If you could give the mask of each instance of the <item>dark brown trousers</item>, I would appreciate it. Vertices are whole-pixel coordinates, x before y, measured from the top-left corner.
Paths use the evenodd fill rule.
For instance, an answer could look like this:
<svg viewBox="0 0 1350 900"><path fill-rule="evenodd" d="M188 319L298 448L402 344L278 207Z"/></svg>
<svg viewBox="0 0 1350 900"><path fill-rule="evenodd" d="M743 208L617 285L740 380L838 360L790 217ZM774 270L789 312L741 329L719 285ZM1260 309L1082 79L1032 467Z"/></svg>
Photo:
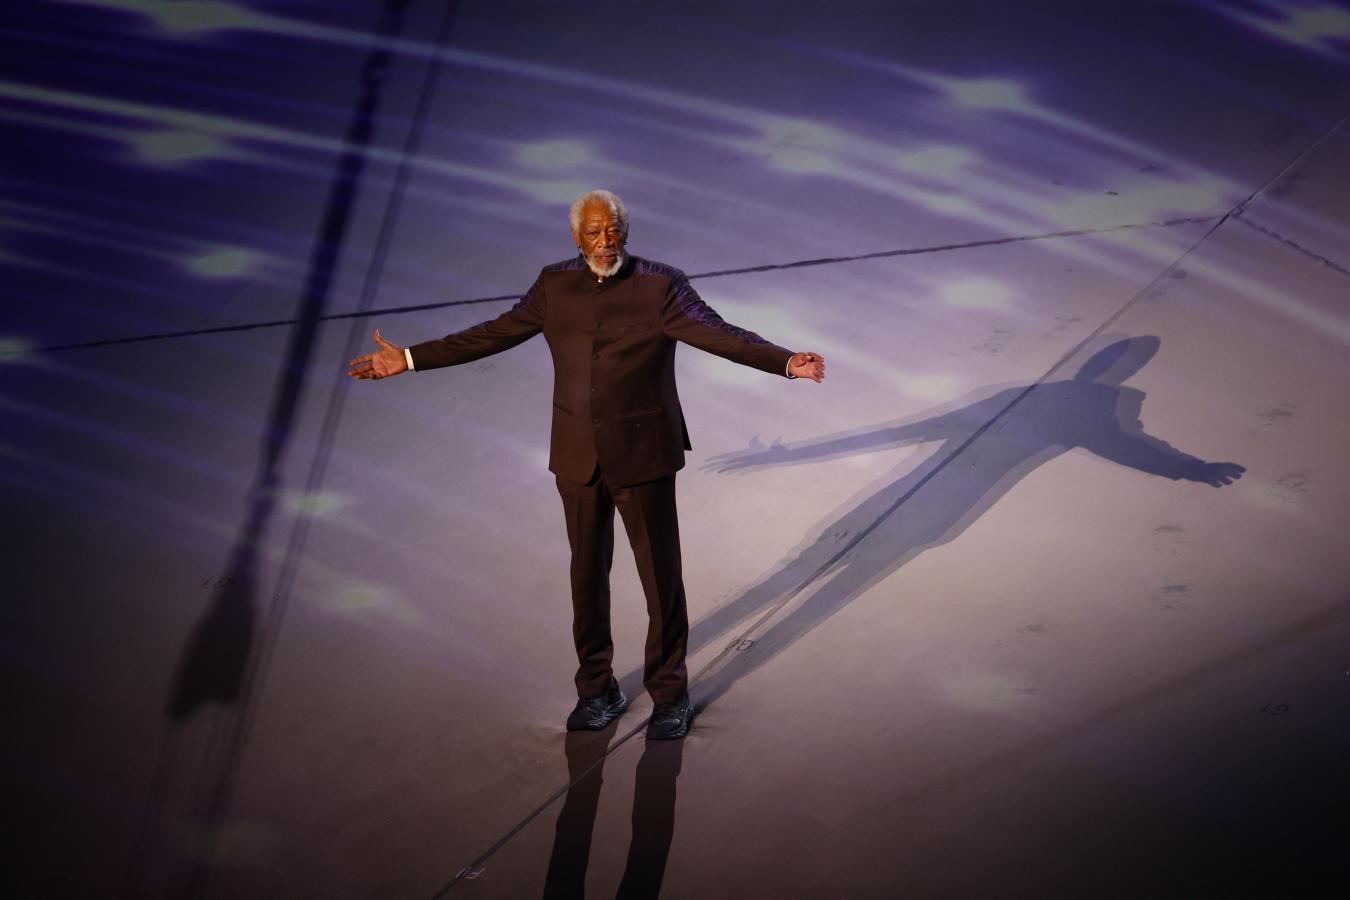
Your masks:
<svg viewBox="0 0 1350 900"><path fill-rule="evenodd" d="M689 628L682 576L674 475L627 487L611 487L599 470L589 483L584 485L558 477L557 484L563 503L571 552L570 579L574 613L573 634L579 665L575 680L579 697L595 697L605 692L613 678L613 644L610 625L610 575L614 542L614 510L619 509L633 551L649 614L644 663L644 685L656 703L676 702L687 692L686 654Z"/></svg>

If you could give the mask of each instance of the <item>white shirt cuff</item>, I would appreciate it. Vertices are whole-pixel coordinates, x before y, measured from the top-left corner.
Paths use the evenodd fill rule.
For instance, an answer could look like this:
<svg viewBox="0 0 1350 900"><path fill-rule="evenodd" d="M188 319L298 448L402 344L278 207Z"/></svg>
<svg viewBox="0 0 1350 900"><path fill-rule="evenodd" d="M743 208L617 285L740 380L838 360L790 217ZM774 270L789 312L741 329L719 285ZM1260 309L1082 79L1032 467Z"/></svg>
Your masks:
<svg viewBox="0 0 1350 900"><path fill-rule="evenodd" d="M416 371L413 361L413 359L410 348L404 348L405 359L409 371Z"/></svg>

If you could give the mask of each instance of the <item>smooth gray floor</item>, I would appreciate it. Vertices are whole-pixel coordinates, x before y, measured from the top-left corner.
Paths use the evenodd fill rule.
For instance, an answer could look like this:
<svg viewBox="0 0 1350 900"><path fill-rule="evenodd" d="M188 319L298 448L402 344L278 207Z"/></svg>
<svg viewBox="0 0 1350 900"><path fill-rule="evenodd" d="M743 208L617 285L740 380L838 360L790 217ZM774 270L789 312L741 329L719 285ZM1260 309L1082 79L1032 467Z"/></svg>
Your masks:
<svg viewBox="0 0 1350 900"><path fill-rule="evenodd" d="M122 330L90 324L59 303L7 326L4 543L15 586L6 625L5 679L16 691L6 745L22 832L24 896L399 897L655 896L690 897L1132 897L1336 896L1310 885L1343 871L1345 758L1350 746L1350 434L1344 406L1350 379L1350 103L1344 10L1258 5L1248 19L1217 6L872 6L670 13L463 5L388 257L376 308L519 294L542 264L569 256L565 206L577 191L603 184L628 200L634 252L680 266L726 319L829 360L824 385L774 379L683 347L678 375L695 450L678 480L698 719L684 742L645 745L639 664L646 617L629 550L620 541L614 569L616 668L634 707L605 734L567 736L561 724L573 701L566 533L546 457L551 372L542 339L468 367L345 385L342 364L374 325L400 344L438 336L500 313L509 300L325 322L272 489L257 491L258 450L294 328L277 327L78 349L28 351L100 338L293 318L308 246L202 290L207 312L128 296ZM372 167L326 312L355 310L403 134L394 126L376 136L389 158ZM315 137L306 205L253 209L279 229L319 220L343 115L246 146L277 161ZM346 33L305 34L354 70L369 26L353 12ZM389 109L409 113L426 56L411 52L391 73ZM184 194L158 204L211 216L207 186L174 168ZM414 4L409 51L429 46L439 8ZM273 88L350 103L353 90L298 81ZM292 38L308 10L245 27ZM1246 467L1234 484L1206 485L1204 463ZM709 277L705 273L828 258L830 263ZM97 305L97 292L72 282L60 303ZM251 691L230 693L233 670L252 673ZM58 116L76 101L44 95Z"/></svg>

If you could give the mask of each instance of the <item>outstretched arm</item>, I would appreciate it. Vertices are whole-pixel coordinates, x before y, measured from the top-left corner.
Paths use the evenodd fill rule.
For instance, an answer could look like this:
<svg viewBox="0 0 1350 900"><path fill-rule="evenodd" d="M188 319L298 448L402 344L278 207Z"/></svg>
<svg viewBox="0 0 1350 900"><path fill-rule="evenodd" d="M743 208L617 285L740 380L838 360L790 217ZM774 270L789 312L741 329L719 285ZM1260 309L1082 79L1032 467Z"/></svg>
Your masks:
<svg viewBox="0 0 1350 900"><path fill-rule="evenodd" d="M822 439L812 442L791 446L776 444L764 450L756 449L720 455L711 459L702 469L722 473L733 472L755 467L797 464L817 459L844 456L928 440L927 421Z"/></svg>
<svg viewBox="0 0 1350 900"><path fill-rule="evenodd" d="M417 344L408 349L416 370L431 369L468 363L510 349L541 332L545 318L546 300L541 277L536 280L529 290L511 309L494 319L448 335L442 338Z"/></svg>
<svg viewBox="0 0 1350 900"><path fill-rule="evenodd" d="M546 300L541 281L537 279L530 289L511 309L494 319L441 338L417 344L405 349L385 341L376 330L376 340L380 347L379 351L351 360L348 375L364 379L382 378L412 369L425 370L467 363L512 348L542 331L545 314Z"/></svg>
<svg viewBox="0 0 1350 900"><path fill-rule="evenodd" d="M819 383L825 376L825 361L822 355L812 352L794 353L770 342L753 332L728 323L700 298L683 273L675 272L662 308L661 327L669 337L740 364L792 378L807 378Z"/></svg>

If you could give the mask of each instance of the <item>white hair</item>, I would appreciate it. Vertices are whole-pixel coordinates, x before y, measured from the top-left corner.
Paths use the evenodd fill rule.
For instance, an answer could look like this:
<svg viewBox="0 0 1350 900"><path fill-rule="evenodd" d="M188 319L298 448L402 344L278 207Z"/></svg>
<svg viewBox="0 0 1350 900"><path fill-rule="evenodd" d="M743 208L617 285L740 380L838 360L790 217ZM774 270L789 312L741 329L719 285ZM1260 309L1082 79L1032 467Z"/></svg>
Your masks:
<svg viewBox="0 0 1350 900"><path fill-rule="evenodd" d="M624 234L627 235L629 228L629 220L627 208L619 197L610 191L602 189L596 189L584 193L573 202L570 208L569 217L571 230L574 234L580 230L582 212L585 206L592 201L599 201L605 203L619 222Z"/></svg>

